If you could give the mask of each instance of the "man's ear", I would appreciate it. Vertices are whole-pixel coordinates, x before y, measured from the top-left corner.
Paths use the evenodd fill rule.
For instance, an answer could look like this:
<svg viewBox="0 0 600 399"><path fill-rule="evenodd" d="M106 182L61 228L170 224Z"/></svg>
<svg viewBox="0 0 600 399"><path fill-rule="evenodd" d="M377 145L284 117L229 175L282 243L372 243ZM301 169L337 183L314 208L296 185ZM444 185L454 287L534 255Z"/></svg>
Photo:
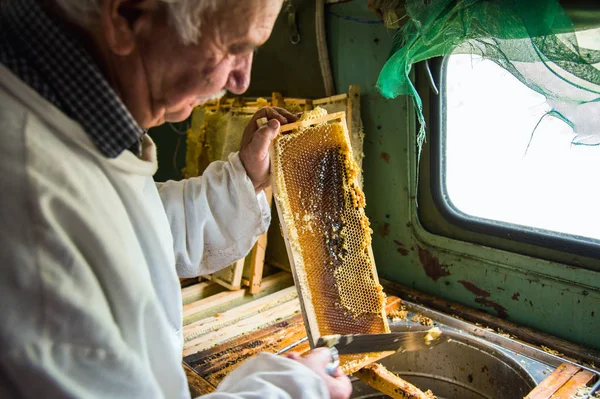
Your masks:
<svg viewBox="0 0 600 399"><path fill-rule="evenodd" d="M136 35L145 29L151 27L157 15L156 11L159 5L157 0L103 0L101 19L101 27L109 48L117 55L125 56L130 54L135 49L136 43Z"/></svg>

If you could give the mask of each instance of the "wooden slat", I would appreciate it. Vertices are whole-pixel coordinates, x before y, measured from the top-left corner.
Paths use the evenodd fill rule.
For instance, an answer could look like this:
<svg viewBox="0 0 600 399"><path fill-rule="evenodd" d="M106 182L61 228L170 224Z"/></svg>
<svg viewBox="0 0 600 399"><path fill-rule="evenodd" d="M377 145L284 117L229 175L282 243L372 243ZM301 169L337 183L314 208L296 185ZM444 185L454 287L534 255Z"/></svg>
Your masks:
<svg viewBox="0 0 600 399"><path fill-rule="evenodd" d="M228 289L232 291L239 290L241 289L242 277L245 260L245 258L242 258L226 268L231 270L231 280L229 281L221 277L218 273L214 273L210 275L204 277L211 280Z"/></svg>
<svg viewBox="0 0 600 399"><path fill-rule="evenodd" d="M250 266L248 282L249 287L248 292L251 294L256 294L260 292L266 251L268 233L263 233L258 239L250 254ZM268 186L264 191L269 206L272 206L272 197L273 199L272 189Z"/></svg>
<svg viewBox="0 0 600 399"><path fill-rule="evenodd" d="M339 119L344 119L345 115L345 112L340 112L338 113L328 114L322 117L318 118L300 121L284 125L280 127L280 132L287 132L295 129L307 127L315 125L326 122L333 121Z"/></svg>
<svg viewBox="0 0 600 399"><path fill-rule="evenodd" d="M225 376L245 360L261 352L278 353L285 354L291 352L296 352L302 355L307 353L311 350L307 337L302 315L298 314L285 320L264 328L236 338L191 355L187 356L184 360L207 381L217 386ZM399 297L389 296L386 302L386 312L389 313L400 308L402 302ZM262 301L277 300L296 288L291 287L263 298L255 302ZM251 303L232 309L229 315L246 311L253 312L257 309Z"/></svg>
<svg viewBox="0 0 600 399"><path fill-rule="evenodd" d="M568 363L563 363L557 367L557 369L546 378L524 398L527 399L548 399L556 392L574 375L580 370L580 368Z"/></svg>
<svg viewBox="0 0 600 399"><path fill-rule="evenodd" d="M372 387L394 399L432 399L435 397L430 393L425 393L413 385L402 379L379 364L372 364L358 371L354 375L356 376L368 385Z"/></svg>
<svg viewBox="0 0 600 399"><path fill-rule="evenodd" d="M363 144L364 135L360 112L360 85L350 85L348 92L348 96L346 113L348 129L353 150L354 158L359 170L359 184L361 188L363 187L362 176Z"/></svg>
<svg viewBox="0 0 600 399"><path fill-rule="evenodd" d="M286 104L292 104L301 105L305 105L307 101L306 99L292 98L284 98L283 101Z"/></svg>
<svg viewBox="0 0 600 399"><path fill-rule="evenodd" d="M195 284L199 282L198 278L181 278L179 279L180 283L180 285L183 289L184 288Z"/></svg>
<svg viewBox="0 0 600 399"><path fill-rule="evenodd" d="M225 376L245 360L261 352L277 353L287 347L292 345L306 337L305 330L301 315L300 314L276 323L266 328L251 333L214 347L189 356L183 360L205 379L217 386Z"/></svg>
<svg viewBox="0 0 600 399"><path fill-rule="evenodd" d="M187 287L182 290L182 297L183 305L196 301L223 291L222 287L214 282L201 282Z"/></svg>
<svg viewBox="0 0 600 399"><path fill-rule="evenodd" d="M239 321L270 309L281 304L297 298L296 288L292 286L259 299L231 309L217 315L203 319L185 326L183 330L184 341L187 342L200 337L206 334L239 322Z"/></svg>
<svg viewBox="0 0 600 399"><path fill-rule="evenodd" d="M210 376L216 373L229 372L236 368L241 363L251 357L263 352L276 354L276 353L290 343L302 338L303 333L301 324L283 329L272 331L267 335L263 335L256 339L247 341L243 344L238 346L231 346L231 349L229 358L219 356L215 358L206 358L205 362L196 366L195 369L209 380L215 380Z"/></svg>
<svg viewBox="0 0 600 399"><path fill-rule="evenodd" d="M194 371L191 367L184 363L183 362L183 367L185 372L191 396L194 398L198 396L209 394L215 391L216 387L211 384Z"/></svg>
<svg viewBox="0 0 600 399"><path fill-rule="evenodd" d="M272 103L274 107L284 107L285 105L284 99L281 93L275 92L273 92L272 95Z"/></svg>
<svg viewBox="0 0 600 399"><path fill-rule="evenodd" d="M248 294L246 290L230 291L222 292L217 294L186 305L183 308L184 326L198 320L205 318L250 301L267 295L281 289L291 286L293 283L293 279L290 273L286 272L281 272L263 279L261 286L261 293L254 295Z"/></svg>
<svg viewBox="0 0 600 399"><path fill-rule="evenodd" d="M187 342L183 352L184 356L190 355L214 346L236 337L272 324L279 320L287 318L300 312L300 305L298 299L294 299L246 319L241 320L233 326L226 329L209 333L191 341Z"/></svg>
<svg viewBox="0 0 600 399"><path fill-rule="evenodd" d="M324 104L328 104L336 102L344 102L348 99L348 94L344 93L332 96L313 100L312 102L314 106L319 106Z"/></svg>
<svg viewBox="0 0 600 399"><path fill-rule="evenodd" d="M589 371L585 370L581 370L576 374L561 387L556 393L552 395L552 399L569 399L576 393L579 388L585 387L594 382L596 378L596 375Z"/></svg>

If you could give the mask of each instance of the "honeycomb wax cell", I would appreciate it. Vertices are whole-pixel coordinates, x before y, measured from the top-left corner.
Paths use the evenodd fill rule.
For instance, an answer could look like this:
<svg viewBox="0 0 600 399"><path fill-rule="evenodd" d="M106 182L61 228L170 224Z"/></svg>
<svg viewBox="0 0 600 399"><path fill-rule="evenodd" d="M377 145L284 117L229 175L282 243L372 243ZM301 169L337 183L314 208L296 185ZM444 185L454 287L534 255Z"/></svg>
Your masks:
<svg viewBox="0 0 600 399"><path fill-rule="evenodd" d="M281 216L281 221L287 236L288 251L302 300L309 331L314 341L320 336L338 334L364 334L389 332L385 311L385 296L379 283L371 250L371 229L364 211L365 197L357 183L358 169L354 161L345 124L345 117L292 130L290 134L281 134L275 139L272 152L275 199ZM348 355L341 358L342 367L348 374L382 356L372 353L368 355ZM321 121L327 112L319 108L303 115L303 121L318 117Z"/></svg>

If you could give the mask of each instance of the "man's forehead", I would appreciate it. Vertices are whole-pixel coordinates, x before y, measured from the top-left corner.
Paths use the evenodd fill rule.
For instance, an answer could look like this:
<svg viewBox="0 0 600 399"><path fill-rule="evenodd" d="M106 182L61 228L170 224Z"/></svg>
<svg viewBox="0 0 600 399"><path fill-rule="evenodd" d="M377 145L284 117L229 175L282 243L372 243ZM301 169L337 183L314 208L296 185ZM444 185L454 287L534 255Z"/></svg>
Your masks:
<svg viewBox="0 0 600 399"><path fill-rule="evenodd" d="M229 0L223 2L212 16L217 23L220 37L224 44L241 41L244 41L251 45L257 46L262 44L266 40L270 34L274 23L281 8L283 0L246 0L242 1L234 0ZM230 3L232 6L226 8L224 3Z"/></svg>

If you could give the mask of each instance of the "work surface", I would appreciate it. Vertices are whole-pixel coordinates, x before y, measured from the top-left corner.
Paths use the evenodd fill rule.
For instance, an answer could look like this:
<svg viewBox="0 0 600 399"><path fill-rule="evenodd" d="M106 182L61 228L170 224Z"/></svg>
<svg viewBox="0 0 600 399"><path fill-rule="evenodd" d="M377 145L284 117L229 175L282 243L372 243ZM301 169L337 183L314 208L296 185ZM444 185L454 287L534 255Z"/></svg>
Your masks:
<svg viewBox="0 0 600 399"><path fill-rule="evenodd" d="M571 388L592 383L597 377L589 358L595 359L596 353L563 341L516 326L491 316L420 294L420 302L439 301L438 306L451 311L446 314L409 302L405 302L409 312L407 318L391 320L391 326L418 322L413 320L415 315L429 316L437 326L441 326L450 341L419 357L418 352L397 358L391 357L383 361L387 367L424 388L430 388L441 398L460 397L445 392L461 392L460 398L501 398L522 397L538 385L555 393L570 383ZM304 353L310 349L297 297L290 276L283 272L265 279L265 289L258 297L245 295L242 291L222 291L189 303L191 291L198 297L200 288L194 286L184 289L184 317L187 322L183 332L187 335L184 353L184 363L193 395L211 393L224 377L245 360L260 352L283 354L290 351ZM412 301L416 300L415 293L407 288L388 283L384 287L388 297L386 312L390 316L402 307L402 300L390 295L397 294ZM565 358L515 339L514 334L531 342L542 341L547 346L560 349L571 357L588 359L587 366L574 364ZM466 364L450 363L447 356L468 359ZM414 374L421 374L420 380L406 372L407 361ZM359 383L355 383L355 391L358 396L363 388ZM420 363L427 371L414 373ZM478 323L467 323L461 318L468 318ZM210 284L202 288L210 295ZM506 383L514 388L514 392L506 389ZM534 395L527 398L542 398Z"/></svg>

